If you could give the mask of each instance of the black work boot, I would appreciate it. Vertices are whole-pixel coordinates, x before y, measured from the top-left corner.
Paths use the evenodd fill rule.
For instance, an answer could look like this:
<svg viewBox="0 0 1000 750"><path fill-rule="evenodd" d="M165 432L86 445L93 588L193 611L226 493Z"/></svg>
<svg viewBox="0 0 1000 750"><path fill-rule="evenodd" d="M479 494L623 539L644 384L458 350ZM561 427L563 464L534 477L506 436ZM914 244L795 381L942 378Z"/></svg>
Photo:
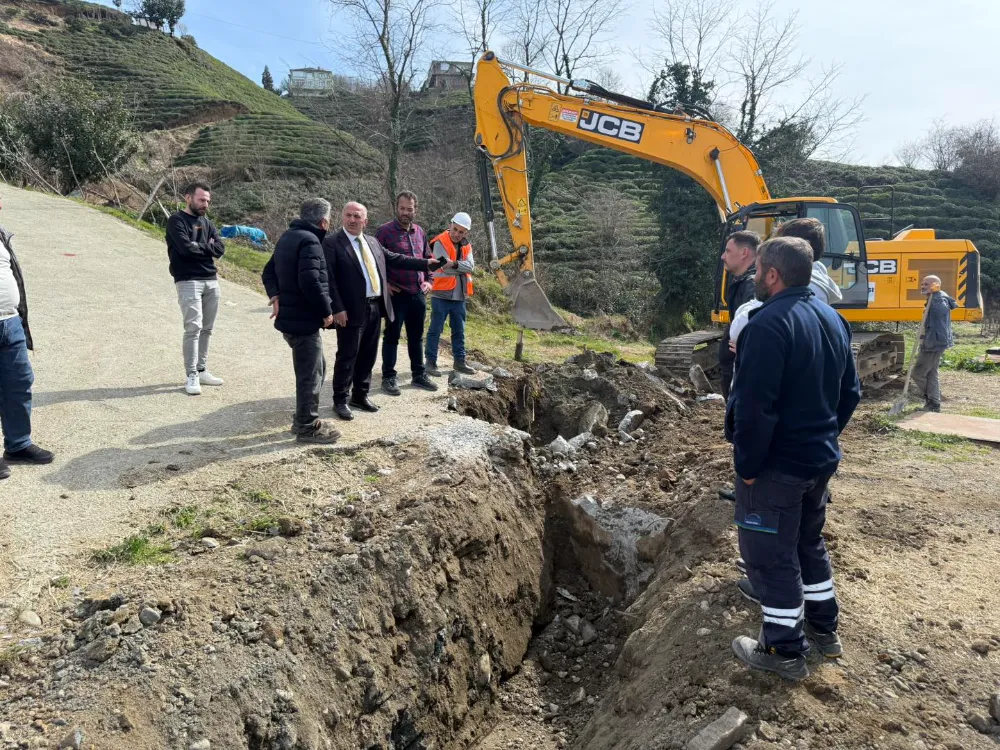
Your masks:
<svg viewBox="0 0 1000 750"><path fill-rule="evenodd" d="M755 639L747 636L739 636L732 643L732 648L737 658L744 664L752 669L772 672L787 680L797 681L809 676L809 670L804 656L789 657L778 654L772 649L768 649Z"/></svg>
<svg viewBox="0 0 1000 750"><path fill-rule="evenodd" d="M412 385L419 388L430 391L438 391L438 386L434 383L433 383L425 373L420 373L422 374L412 376Z"/></svg>
<svg viewBox="0 0 1000 750"><path fill-rule="evenodd" d="M442 372L438 369L436 360L427 360L425 367L426 374L435 377L442 377Z"/></svg>
<svg viewBox="0 0 1000 750"><path fill-rule="evenodd" d="M924 405L923 410L933 412L940 412L941 408L940 403L933 402L929 400L927 400Z"/></svg>
<svg viewBox="0 0 1000 750"><path fill-rule="evenodd" d="M50 464L54 459L54 454L32 443L28 447L16 452L4 452L3 458L11 462L38 464Z"/></svg>
<svg viewBox="0 0 1000 750"><path fill-rule="evenodd" d="M9 465L2 459L0 459L0 480L8 478L10 476L11 472Z"/></svg>
<svg viewBox="0 0 1000 750"><path fill-rule="evenodd" d="M459 373L471 375L476 374L476 370L468 366L465 359L455 359L453 369Z"/></svg>
<svg viewBox="0 0 1000 750"><path fill-rule="evenodd" d="M748 578L743 578L737 582L737 586L740 593L747 600L760 605L760 597L752 583Z"/></svg>
<svg viewBox="0 0 1000 750"><path fill-rule="evenodd" d="M402 394L398 386L396 377L391 377L383 378L381 386L381 390L387 394L393 396L398 396Z"/></svg>
<svg viewBox="0 0 1000 750"><path fill-rule="evenodd" d="M842 656L843 652L842 644L836 632L823 632L816 629L807 621L804 624L804 633L807 638L811 640L823 656L829 658L838 658Z"/></svg>

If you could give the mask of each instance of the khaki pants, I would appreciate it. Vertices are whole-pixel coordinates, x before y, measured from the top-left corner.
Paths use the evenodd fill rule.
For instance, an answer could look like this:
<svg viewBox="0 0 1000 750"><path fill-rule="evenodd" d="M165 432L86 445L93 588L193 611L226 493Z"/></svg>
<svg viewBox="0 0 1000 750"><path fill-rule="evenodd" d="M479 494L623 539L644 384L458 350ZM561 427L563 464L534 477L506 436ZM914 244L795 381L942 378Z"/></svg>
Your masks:
<svg viewBox="0 0 1000 750"><path fill-rule="evenodd" d="M935 406L940 406L941 398L939 375L939 369L940 361L944 352L943 350L930 351L921 349L914 365L912 375L913 384L917 393L929 403Z"/></svg>

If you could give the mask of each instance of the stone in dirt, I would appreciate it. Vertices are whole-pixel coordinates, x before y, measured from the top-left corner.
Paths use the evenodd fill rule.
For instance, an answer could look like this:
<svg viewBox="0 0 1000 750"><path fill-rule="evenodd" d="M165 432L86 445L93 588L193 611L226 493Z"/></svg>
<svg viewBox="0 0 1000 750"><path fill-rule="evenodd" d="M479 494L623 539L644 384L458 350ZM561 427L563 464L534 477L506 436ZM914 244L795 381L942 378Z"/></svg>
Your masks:
<svg viewBox="0 0 1000 750"><path fill-rule="evenodd" d="M133 615L122 628L122 632L126 635L132 635L142 630L143 626L138 616Z"/></svg>
<svg viewBox="0 0 1000 750"><path fill-rule="evenodd" d="M996 721L1000 722L1000 693L996 693L991 697L989 705L989 713Z"/></svg>
<svg viewBox="0 0 1000 750"><path fill-rule="evenodd" d="M991 649L991 646L989 642L984 640L977 640L971 643L971 649L984 656L988 655Z"/></svg>
<svg viewBox="0 0 1000 750"><path fill-rule="evenodd" d="M573 693L569 700L569 705L576 705L583 702L586 698L586 691L584 687L580 687Z"/></svg>
<svg viewBox="0 0 1000 750"><path fill-rule="evenodd" d="M158 609L146 606L142 608L139 614L139 619L142 625L146 627L149 627L157 623L161 618L161 613Z"/></svg>
<svg viewBox="0 0 1000 750"><path fill-rule="evenodd" d="M643 412L639 410L630 410L621 421L618 428L620 432L630 434L642 424L645 416Z"/></svg>
<svg viewBox="0 0 1000 750"><path fill-rule="evenodd" d="M727 750L742 739L746 731L747 715L735 707L730 707L721 717L707 726L687 743L686 750Z"/></svg>
<svg viewBox="0 0 1000 750"><path fill-rule="evenodd" d="M208 549L215 549L220 546L219 542L215 539L211 537L205 537L200 540L201 545Z"/></svg>
<svg viewBox="0 0 1000 750"><path fill-rule="evenodd" d="M456 373L452 373L449 377L448 383L450 387L474 390L487 390L493 392L498 391L493 376L488 374L484 375L480 374L473 376Z"/></svg>
<svg viewBox="0 0 1000 750"><path fill-rule="evenodd" d="M189 746L189 750L211 750L211 742L207 739L203 739L193 743Z"/></svg>
<svg viewBox="0 0 1000 750"><path fill-rule="evenodd" d="M588 621L582 620L580 626L580 637L583 645L588 645L597 639L598 635L596 628Z"/></svg>
<svg viewBox="0 0 1000 750"><path fill-rule="evenodd" d="M989 718L977 712L970 712L966 717L966 721L974 728L982 734L991 734L993 730L993 725Z"/></svg>
<svg viewBox="0 0 1000 750"><path fill-rule="evenodd" d="M591 433L599 437L602 437L607 434L607 422L609 415L607 409L598 401L591 401L584 409L579 418L578 427L579 433Z"/></svg>
<svg viewBox="0 0 1000 750"><path fill-rule="evenodd" d="M92 641L78 651L81 658L86 662L92 665L100 664L111 658L117 650L120 644L120 639L107 636L102 636Z"/></svg>
<svg viewBox="0 0 1000 750"><path fill-rule="evenodd" d="M580 451L586 444L594 439L594 435L589 432L584 432L569 440L568 443L569 447L574 451Z"/></svg>
<svg viewBox="0 0 1000 750"><path fill-rule="evenodd" d="M30 627L37 628L42 626L42 621L39 615L33 611L29 610L25 610L20 613L18 618L20 622Z"/></svg>
<svg viewBox="0 0 1000 750"><path fill-rule="evenodd" d="M483 653L479 658L476 667L475 682L478 688L485 688L490 684L491 678L491 661L488 653Z"/></svg>
<svg viewBox="0 0 1000 750"><path fill-rule="evenodd" d="M689 379L699 393L713 393L714 389L704 371L699 364L693 364L689 371Z"/></svg>
<svg viewBox="0 0 1000 750"><path fill-rule="evenodd" d="M548 446L549 451L556 456L564 456L569 455L574 452L568 441L567 441L560 435L555 438Z"/></svg>
<svg viewBox="0 0 1000 750"><path fill-rule="evenodd" d="M85 736L83 730L78 727L74 727L72 731L61 740L57 746L58 750L80 750L83 746Z"/></svg>

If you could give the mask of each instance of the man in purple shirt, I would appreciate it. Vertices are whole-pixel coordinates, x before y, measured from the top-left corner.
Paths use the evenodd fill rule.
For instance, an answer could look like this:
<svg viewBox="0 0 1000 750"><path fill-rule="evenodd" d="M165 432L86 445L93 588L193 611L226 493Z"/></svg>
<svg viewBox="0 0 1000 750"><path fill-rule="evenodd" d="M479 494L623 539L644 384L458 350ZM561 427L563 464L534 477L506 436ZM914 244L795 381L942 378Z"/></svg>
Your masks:
<svg viewBox="0 0 1000 750"><path fill-rule="evenodd" d="M387 270L387 280L391 294L394 318L385 328L382 350L382 391L393 396L400 396L396 373L397 350L402 329L405 324L413 385L433 392L439 389L426 374L423 357L423 337L426 309L425 294L432 286L425 272L391 268ZM379 227L375 235L380 244L389 251L410 257L431 258L428 241L423 228L414 223L417 206L417 197L412 191L401 191L396 198L396 219Z"/></svg>

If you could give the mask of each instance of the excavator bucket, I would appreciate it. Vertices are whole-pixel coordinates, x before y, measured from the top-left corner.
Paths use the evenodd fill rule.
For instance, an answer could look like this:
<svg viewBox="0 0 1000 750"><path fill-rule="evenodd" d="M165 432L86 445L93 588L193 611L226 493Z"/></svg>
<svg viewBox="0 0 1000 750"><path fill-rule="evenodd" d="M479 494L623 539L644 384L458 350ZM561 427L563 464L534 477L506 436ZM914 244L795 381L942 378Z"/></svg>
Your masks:
<svg viewBox="0 0 1000 750"><path fill-rule="evenodd" d="M554 309L533 274L522 274L508 284L506 290L513 303L512 313L516 323L524 328L535 330L551 330L557 328L565 328L569 326Z"/></svg>

